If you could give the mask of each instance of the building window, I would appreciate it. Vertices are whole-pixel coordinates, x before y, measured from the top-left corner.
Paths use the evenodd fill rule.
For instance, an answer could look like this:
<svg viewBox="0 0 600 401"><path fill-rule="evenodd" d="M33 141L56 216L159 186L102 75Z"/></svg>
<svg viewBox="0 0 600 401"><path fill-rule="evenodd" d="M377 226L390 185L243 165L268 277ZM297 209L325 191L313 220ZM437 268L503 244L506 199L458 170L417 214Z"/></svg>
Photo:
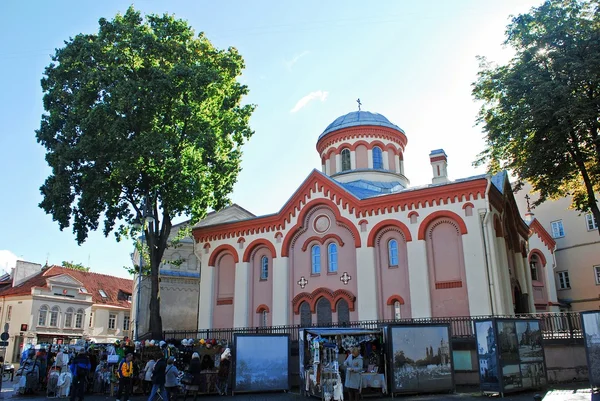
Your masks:
<svg viewBox="0 0 600 401"><path fill-rule="evenodd" d="M72 327L73 320L73 316L74 312L73 308L69 308L66 310L65 317L64 327L68 328Z"/></svg>
<svg viewBox="0 0 600 401"><path fill-rule="evenodd" d="M123 321L123 330L125 331L129 331L130 329L130 317L129 315L125 315Z"/></svg>
<svg viewBox="0 0 600 401"><path fill-rule="evenodd" d="M372 151L373 161L373 168L376 169L383 169L383 165L382 150L378 147L374 147Z"/></svg>
<svg viewBox="0 0 600 401"><path fill-rule="evenodd" d="M317 325L324 327L331 326L332 322L332 313L331 304L329 300L323 297L321 297L317 302L316 306L317 318Z"/></svg>
<svg viewBox="0 0 600 401"><path fill-rule="evenodd" d="M320 274L321 268L320 247L319 245L314 245L311 249L311 262L312 260L311 274L316 275L316 274Z"/></svg>
<svg viewBox="0 0 600 401"><path fill-rule="evenodd" d="M397 240L393 239L390 239L388 243L388 250L389 266L398 266L398 244Z"/></svg>
<svg viewBox="0 0 600 401"><path fill-rule="evenodd" d="M334 243L330 243L328 247L328 272L332 273L337 272L338 268L338 264L337 245Z"/></svg>
<svg viewBox="0 0 600 401"><path fill-rule="evenodd" d="M38 324L40 326L45 326L48 312L48 306L44 305L39 309Z"/></svg>
<svg viewBox="0 0 600 401"><path fill-rule="evenodd" d="M89 325L90 329L93 325L93 312L90 313Z"/></svg>
<svg viewBox="0 0 600 401"><path fill-rule="evenodd" d="M110 315L109 313L108 328L114 330L116 327L116 315L111 313Z"/></svg>
<svg viewBox="0 0 600 401"><path fill-rule="evenodd" d="M341 151L342 165L342 171L347 171L351 169L351 154L349 149L345 149Z"/></svg>
<svg viewBox="0 0 600 401"><path fill-rule="evenodd" d="M594 270L596 283L598 285L600 285L600 266L594 266Z"/></svg>
<svg viewBox="0 0 600 401"><path fill-rule="evenodd" d="M555 221L551 222L551 224L552 234L553 238L560 238L565 236L563 224L562 220L557 220L559 221Z"/></svg>
<svg viewBox="0 0 600 401"><path fill-rule="evenodd" d="M597 230L598 228L597 223L593 215L594 214L588 213L586 216L586 222L588 231Z"/></svg>
<svg viewBox="0 0 600 401"><path fill-rule="evenodd" d="M107 295L104 290L100 289L99 292L102 298L107 298Z"/></svg>
<svg viewBox="0 0 600 401"><path fill-rule="evenodd" d="M532 254L530 260L530 265L531 275L532 281L538 281L539 279L538 274L538 270L540 265L538 256L536 254Z"/></svg>
<svg viewBox="0 0 600 401"><path fill-rule="evenodd" d="M12 305L9 305L7 309L7 316L6 320L9 321L11 320L12 312Z"/></svg>
<svg viewBox="0 0 600 401"><path fill-rule="evenodd" d="M76 315L75 324L75 328L79 328L78 329L82 328L83 324L84 313L83 309L78 309Z"/></svg>
<svg viewBox="0 0 600 401"><path fill-rule="evenodd" d="M310 309L310 305L306 302L302 302L299 309L300 309L300 323L302 327L308 327L312 326L312 314Z"/></svg>
<svg viewBox="0 0 600 401"><path fill-rule="evenodd" d="M268 273L269 261L267 257L265 256L263 256L261 260L261 270L260 279L263 280L267 280L268 278Z"/></svg>
<svg viewBox="0 0 600 401"><path fill-rule="evenodd" d="M393 304L393 312L394 320L400 320L401 318L401 305L400 301L396 300Z"/></svg>
<svg viewBox="0 0 600 401"><path fill-rule="evenodd" d="M267 327L267 321L268 323L267 317L267 313L269 313L265 310L262 310L260 313L260 327Z"/></svg>
<svg viewBox="0 0 600 401"><path fill-rule="evenodd" d="M58 306L56 306L52 308L50 314L50 321L49 325L52 327L57 327L58 323L58 320L59 310Z"/></svg>
<svg viewBox="0 0 600 401"><path fill-rule="evenodd" d="M338 315L338 325L344 326L348 326L350 322L349 307L347 301L343 299L342 299L337 302L337 307L336 307Z"/></svg>
<svg viewBox="0 0 600 401"><path fill-rule="evenodd" d="M569 278L568 271L563 271L556 273L558 274L559 282L559 289L570 289L570 282Z"/></svg>

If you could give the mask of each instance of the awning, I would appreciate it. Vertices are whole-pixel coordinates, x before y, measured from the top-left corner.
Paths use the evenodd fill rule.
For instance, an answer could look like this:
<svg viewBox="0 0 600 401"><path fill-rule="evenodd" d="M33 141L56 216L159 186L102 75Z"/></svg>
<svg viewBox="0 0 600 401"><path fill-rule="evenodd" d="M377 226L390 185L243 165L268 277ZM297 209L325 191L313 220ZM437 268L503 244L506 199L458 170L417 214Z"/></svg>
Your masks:
<svg viewBox="0 0 600 401"><path fill-rule="evenodd" d="M317 335L323 337L331 337L341 335L360 335L377 334L381 334L381 329L372 329L350 328L305 328L304 330L308 333L313 335Z"/></svg>

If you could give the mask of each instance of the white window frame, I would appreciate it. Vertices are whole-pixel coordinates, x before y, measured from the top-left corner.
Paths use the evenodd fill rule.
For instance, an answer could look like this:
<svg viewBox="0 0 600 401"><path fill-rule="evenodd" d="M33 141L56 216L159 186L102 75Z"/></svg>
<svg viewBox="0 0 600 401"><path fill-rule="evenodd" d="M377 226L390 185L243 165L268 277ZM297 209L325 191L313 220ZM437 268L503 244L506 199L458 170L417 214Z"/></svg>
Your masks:
<svg viewBox="0 0 600 401"><path fill-rule="evenodd" d="M321 271L321 252L320 245L313 245L311 248L311 275L320 275Z"/></svg>
<svg viewBox="0 0 600 401"><path fill-rule="evenodd" d="M388 241L388 262L390 267L398 267L399 265L398 243L398 239L393 238ZM395 248L392 248L392 242L396 243L395 244Z"/></svg>
<svg viewBox="0 0 600 401"><path fill-rule="evenodd" d="M263 256L261 259L261 265L260 280L267 280L268 278L269 268L268 270L269 265L269 261L267 256Z"/></svg>
<svg viewBox="0 0 600 401"><path fill-rule="evenodd" d="M68 308L65 313L64 323L64 327L67 328L71 328L73 325L73 317L75 313L73 308Z"/></svg>
<svg viewBox="0 0 600 401"><path fill-rule="evenodd" d="M87 327L91 327L89 328L93 327L93 319L94 313L92 312L90 313L89 326Z"/></svg>
<svg viewBox="0 0 600 401"><path fill-rule="evenodd" d="M401 313L401 305L400 301L396 300L392 305L393 311L394 320L399 320L402 318Z"/></svg>
<svg viewBox="0 0 600 401"><path fill-rule="evenodd" d="M123 324L123 330L125 331L129 331L130 329L130 316L128 315L124 315Z"/></svg>
<svg viewBox="0 0 600 401"><path fill-rule="evenodd" d="M593 231L598 229L598 226L596 221L592 213L588 213L587 215L586 213L586 222L587 230L589 231Z"/></svg>
<svg viewBox="0 0 600 401"><path fill-rule="evenodd" d="M594 269L595 275L596 285L600 285L600 265L596 265L595 267L594 265Z"/></svg>
<svg viewBox="0 0 600 401"><path fill-rule="evenodd" d="M338 248L336 243L332 242L327 246L328 252L328 273L337 273L338 269Z"/></svg>
<svg viewBox="0 0 600 401"><path fill-rule="evenodd" d="M83 324L85 313L83 310L84 309L78 309L75 316L75 328L80 329L84 328L83 327Z"/></svg>
<svg viewBox="0 0 600 401"><path fill-rule="evenodd" d="M551 221L551 229L552 237L555 238L561 238L565 236L565 232L563 222L562 220Z"/></svg>
<svg viewBox="0 0 600 401"><path fill-rule="evenodd" d="M48 325L51 327L58 327L59 321L60 308L57 306L55 306L50 309L49 316L49 320Z"/></svg>
<svg viewBox="0 0 600 401"><path fill-rule="evenodd" d="M564 270L566 271L561 271L557 272L558 280L558 289L561 290L566 290L571 288L570 285L570 280L569 276L568 271Z"/></svg>
<svg viewBox="0 0 600 401"><path fill-rule="evenodd" d="M260 312L260 327L267 327L268 325L268 313L266 309Z"/></svg>
<svg viewBox="0 0 600 401"><path fill-rule="evenodd" d="M109 313L108 324L107 328L110 330L114 330L116 329L117 321L117 315L113 313Z"/></svg>
<svg viewBox="0 0 600 401"><path fill-rule="evenodd" d="M38 315L38 320L37 325L40 326L46 326L48 318L49 307L46 305L42 305L39 310ZM8 317L7 320L9 320Z"/></svg>
<svg viewBox="0 0 600 401"><path fill-rule="evenodd" d="M346 171L350 171L352 169L351 162L351 154L350 149L346 148L340 152L341 162L341 168L342 172Z"/></svg>

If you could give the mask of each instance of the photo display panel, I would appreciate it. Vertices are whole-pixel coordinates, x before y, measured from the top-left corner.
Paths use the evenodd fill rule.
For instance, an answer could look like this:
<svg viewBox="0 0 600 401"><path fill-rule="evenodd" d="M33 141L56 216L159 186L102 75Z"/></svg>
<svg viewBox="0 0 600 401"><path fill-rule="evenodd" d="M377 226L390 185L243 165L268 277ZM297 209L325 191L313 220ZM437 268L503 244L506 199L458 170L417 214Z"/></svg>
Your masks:
<svg viewBox="0 0 600 401"><path fill-rule="evenodd" d="M588 364L588 371L590 386L594 388L600 387L600 312L592 311L581 313L582 325L584 336L584 343L586 351L586 355Z"/></svg>

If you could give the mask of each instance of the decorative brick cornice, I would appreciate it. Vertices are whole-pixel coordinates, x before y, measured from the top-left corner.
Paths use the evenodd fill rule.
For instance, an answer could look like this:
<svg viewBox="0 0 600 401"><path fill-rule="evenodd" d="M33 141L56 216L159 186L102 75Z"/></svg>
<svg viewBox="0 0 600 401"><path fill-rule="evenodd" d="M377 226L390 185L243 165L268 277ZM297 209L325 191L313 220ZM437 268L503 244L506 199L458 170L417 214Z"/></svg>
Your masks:
<svg viewBox="0 0 600 401"><path fill-rule="evenodd" d="M528 262L531 262L531 257L534 253L537 256L542 264L541 268L542 267L545 267L547 263L547 261L542 251L538 249L535 248L531 250L528 257Z"/></svg>
<svg viewBox="0 0 600 401"><path fill-rule="evenodd" d="M461 217L457 214L451 211L447 210L441 210L432 213L425 217L421 223L419 227L418 234L418 240L425 240L425 233L427 228L432 221L436 219L445 217L450 219L454 221L458 226L461 235L464 235L468 233L466 225Z"/></svg>
<svg viewBox="0 0 600 401"><path fill-rule="evenodd" d="M529 224L529 237L531 237L534 233L537 234L540 239L552 254L556 246L556 242L551 236L544 228L537 219L533 218L535 219Z"/></svg>
<svg viewBox="0 0 600 401"><path fill-rule="evenodd" d="M324 236L314 236L310 237L306 240L302 246L302 251L306 251L306 250L311 242L315 241L322 245L326 243L329 240L333 238L338 245L340 246L344 246L344 242L342 240L340 236L334 233L331 233Z"/></svg>
<svg viewBox="0 0 600 401"><path fill-rule="evenodd" d="M276 250L273 244L269 241L265 239L256 239L251 243L247 246L242 259L243 262L249 262L250 256L252 252L256 247L263 246L267 248L270 252L272 258L276 258L277 256Z"/></svg>
<svg viewBox="0 0 600 401"><path fill-rule="evenodd" d="M386 305L392 305L397 301L401 304L399 305L404 305L405 303L404 299L399 295L393 295L389 297L386 303Z"/></svg>
<svg viewBox="0 0 600 401"><path fill-rule="evenodd" d="M394 219L386 219L376 224L371 230L368 237L367 242L368 247L375 247L375 239L377 235L383 228L387 226L391 226L397 228L402 234L406 242L412 241L412 237L410 231L406 225L399 221Z"/></svg>
<svg viewBox="0 0 600 401"><path fill-rule="evenodd" d="M358 126L343 129L330 133L325 136L318 141L316 147L319 154L321 155L325 149L337 143L344 142L349 140L358 138L363 139L369 138L380 139L384 139L398 144L404 150L407 144L407 137L401 132L391 128L378 126Z"/></svg>
<svg viewBox="0 0 600 401"><path fill-rule="evenodd" d="M215 266L215 263L218 256L223 252L232 254L232 255L236 264L237 263L239 262L239 257L237 252L235 248L232 246L228 244L223 244L219 246L211 253L208 264L210 266Z"/></svg>
<svg viewBox="0 0 600 401"><path fill-rule="evenodd" d="M309 305L312 313L316 313L316 303L322 297L328 299L331 305L332 312L336 312L337 308L337 302L342 299L346 301L350 311L354 311L356 298L350 291L341 289L335 291L322 287L316 289L311 293L303 292L295 296L292 301L294 314L300 314L300 306L303 302L307 302Z"/></svg>
<svg viewBox="0 0 600 401"><path fill-rule="evenodd" d="M264 304L262 304L258 306L256 310L256 313L260 313L264 311L267 311L265 312L270 313L270 310L268 306Z"/></svg>

